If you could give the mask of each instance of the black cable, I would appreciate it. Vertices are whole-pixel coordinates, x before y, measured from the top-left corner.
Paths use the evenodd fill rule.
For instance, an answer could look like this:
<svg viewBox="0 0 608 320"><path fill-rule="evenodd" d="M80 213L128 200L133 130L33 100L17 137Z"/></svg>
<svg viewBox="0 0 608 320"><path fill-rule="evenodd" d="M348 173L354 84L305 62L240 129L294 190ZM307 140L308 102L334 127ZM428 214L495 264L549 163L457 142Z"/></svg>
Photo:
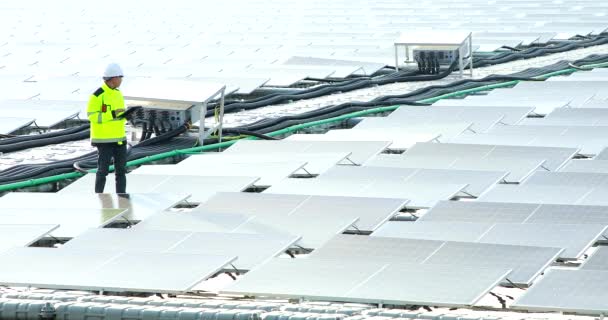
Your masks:
<svg viewBox="0 0 608 320"><path fill-rule="evenodd" d="M264 119L245 125L240 126L232 129L252 131L262 134L282 129L294 125L305 123L312 121L321 120L354 112L383 106L404 105L429 105L417 103L417 101L457 91L475 88L484 85L489 85L507 81L517 80L532 81L543 81L533 78L541 75L568 68L570 64L580 65L604 62L608 61L608 55L591 55L582 59L575 61L560 61L551 65L538 68L531 68L509 75L492 75L479 79L465 79L448 84L428 86L405 94L382 96L367 102L348 102L337 105L329 106L300 114L268 119ZM213 143L217 140L209 139L205 143Z"/></svg>
<svg viewBox="0 0 608 320"><path fill-rule="evenodd" d="M446 72L440 72L437 57L430 58L422 54L417 61L420 72L415 72L403 70L375 77L362 77L341 81L322 79L326 81L331 81L335 83L324 84L307 89L273 93L245 101L239 100L225 101L225 113L229 113L258 108L270 105L319 97L339 92L346 92L378 85L399 82L422 81L436 80L446 76L454 69L451 65ZM515 51L503 52L497 52L491 56L473 56L473 66L478 67L488 66L512 61L537 57L549 54L556 53L608 43L608 35L602 34L588 39L559 41L550 42L541 47L533 47L522 49L507 47ZM206 116L212 116L214 111L210 110Z"/></svg>
<svg viewBox="0 0 608 320"><path fill-rule="evenodd" d="M516 48L509 46L504 45L500 47L502 48L518 52L520 52L523 50L521 49Z"/></svg>
<svg viewBox="0 0 608 320"><path fill-rule="evenodd" d="M253 136L264 140L280 140L280 139L266 135L257 132L239 129L233 128L225 128L221 131L225 134L232 134Z"/></svg>
<svg viewBox="0 0 608 320"><path fill-rule="evenodd" d="M48 133L34 135L18 136L1 140L0 141L0 153L6 153L19 151L31 148L80 140L87 138L89 135L89 124L85 124L80 126Z"/></svg>

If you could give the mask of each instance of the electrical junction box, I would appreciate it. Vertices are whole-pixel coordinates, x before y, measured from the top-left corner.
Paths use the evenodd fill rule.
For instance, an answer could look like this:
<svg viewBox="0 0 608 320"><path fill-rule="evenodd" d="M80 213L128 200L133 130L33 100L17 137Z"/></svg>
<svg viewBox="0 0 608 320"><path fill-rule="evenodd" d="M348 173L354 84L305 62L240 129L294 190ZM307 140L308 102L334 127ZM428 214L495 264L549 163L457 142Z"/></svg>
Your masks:
<svg viewBox="0 0 608 320"><path fill-rule="evenodd" d="M430 47L426 47L423 49L413 49L413 56L415 61L425 60L424 59L437 61L441 65L449 65L458 58L458 49L434 48Z"/></svg>
<svg viewBox="0 0 608 320"><path fill-rule="evenodd" d="M136 122L148 122L158 125L164 129L171 130L181 126L186 123L193 123L200 120L200 106L194 106L190 104L167 103L157 102L145 102L139 101L135 103L128 103L131 101L127 101L127 105L137 105L142 107L141 111L136 112L131 119Z"/></svg>

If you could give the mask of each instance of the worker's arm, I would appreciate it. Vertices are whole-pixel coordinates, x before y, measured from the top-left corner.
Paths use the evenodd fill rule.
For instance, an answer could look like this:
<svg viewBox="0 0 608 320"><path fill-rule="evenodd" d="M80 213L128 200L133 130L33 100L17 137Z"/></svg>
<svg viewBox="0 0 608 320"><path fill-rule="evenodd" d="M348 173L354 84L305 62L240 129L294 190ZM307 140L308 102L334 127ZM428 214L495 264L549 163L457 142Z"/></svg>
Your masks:
<svg viewBox="0 0 608 320"><path fill-rule="evenodd" d="M120 98L112 113L115 119L117 119L121 117L125 111L126 109L124 103L124 99L121 92L119 91Z"/></svg>
<svg viewBox="0 0 608 320"><path fill-rule="evenodd" d="M99 96L91 95L91 96L88 103L87 110L87 115L90 122L102 123L104 120L102 109L102 100Z"/></svg>

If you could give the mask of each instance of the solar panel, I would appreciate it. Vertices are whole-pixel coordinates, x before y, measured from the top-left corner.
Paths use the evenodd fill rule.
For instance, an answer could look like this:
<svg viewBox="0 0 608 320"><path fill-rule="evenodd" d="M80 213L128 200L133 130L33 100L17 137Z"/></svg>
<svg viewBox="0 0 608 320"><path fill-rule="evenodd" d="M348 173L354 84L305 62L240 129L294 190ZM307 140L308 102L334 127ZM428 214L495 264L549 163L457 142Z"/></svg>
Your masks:
<svg viewBox="0 0 608 320"><path fill-rule="evenodd" d="M221 77L216 74L215 76L193 77L187 77L188 81L199 81L205 83L222 83L227 85L226 92L236 92L240 94L250 94L261 87L269 81L269 78L259 77L248 77L245 75L241 75L239 76L235 75L228 77ZM184 79L182 78L171 78L174 80Z"/></svg>
<svg viewBox="0 0 608 320"><path fill-rule="evenodd" d="M516 124L532 112L534 108L528 107L500 107L448 106L434 106L430 107L424 106L401 106L389 115L390 118L397 118L409 121L409 117L416 116L438 116L444 119L457 115L458 119L471 121L476 124L482 123L486 123L488 128L492 125L496 123L496 119L500 119L500 122L506 124Z"/></svg>
<svg viewBox="0 0 608 320"><path fill-rule="evenodd" d="M564 167L560 169L560 172L579 172L584 173L582 172L595 173L608 173L608 160L572 160L567 163Z"/></svg>
<svg viewBox="0 0 608 320"><path fill-rule="evenodd" d="M518 122L534 109L532 108L512 108L490 107L486 108L482 107L450 106L435 106L431 107L423 106L402 106L390 114L386 119L393 123L401 121L413 122L419 119L423 121L431 121L431 119L438 122L449 122L460 121L473 123L471 129L477 132L482 132L487 130L499 123L506 123L513 124ZM508 120L504 121L508 113L510 117Z"/></svg>
<svg viewBox="0 0 608 320"><path fill-rule="evenodd" d="M608 214L605 206L575 205L567 205L543 204L538 207L524 223L537 223L541 224L552 223L575 224L587 224L608 225Z"/></svg>
<svg viewBox="0 0 608 320"><path fill-rule="evenodd" d="M310 254L310 259L334 259L338 260L347 259L357 259L361 261L369 261L389 263L421 263L427 260L432 254L445 245L445 241L414 239L407 239L383 237L377 237L346 235L339 235L334 237L323 245L322 247L318 248Z"/></svg>
<svg viewBox="0 0 608 320"><path fill-rule="evenodd" d="M534 311L556 311L586 314L605 314L608 309L604 293L608 290L608 282L604 280L608 277L608 271L588 270L576 270L558 269L554 268L547 271L542 279L532 287L522 296L513 303L512 308Z"/></svg>
<svg viewBox="0 0 608 320"><path fill-rule="evenodd" d="M316 196L311 196L310 198L293 211L290 215L300 215L304 217L308 215L312 212L322 213L326 215L334 214L340 216L356 217L359 219L356 224L357 228L364 231L370 231L375 230L384 223L399 212L408 202L401 199L362 197L338 197Z"/></svg>
<svg viewBox="0 0 608 320"><path fill-rule="evenodd" d="M52 127L68 119L76 117L84 106L83 102L79 101L44 100L5 100L0 102L0 109L10 113L11 117L35 119L36 125L42 127Z"/></svg>
<svg viewBox="0 0 608 320"><path fill-rule="evenodd" d="M321 259L299 259L293 260L275 259L262 267L252 271L232 285L225 289L223 293L242 294L254 296L304 298L321 300L342 301L365 303L388 303L400 305L417 305L466 306L474 304L508 274L508 270L500 269L455 269L448 266L433 266L421 269L419 265L403 264L385 264L374 261L353 261ZM442 280L436 282L437 286L430 286L426 280L431 276ZM387 280L397 277L401 278L408 275L405 284Z"/></svg>
<svg viewBox="0 0 608 320"><path fill-rule="evenodd" d="M90 250L103 250L117 252L123 251L140 252L165 252L178 243L191 235L191 232L149 230L141 229L120 229L105 228L101 229L90 229L65 243L62 249L77 250L83 251Z"/></svg>
<svg viewBox="0 0 608 320"><path fill-rule="evenodd" d="M342 60L336 59L328 59L309 57L293 56L283 63L285 64L312 65L320 65L339 66L343 65L350 66L356 66L362 69L362 74L367 75L371 75L383 68L386 65L378 63L373 63L361 61Z"/></svg>
<svg viewBox="0 0 608 320"><path fill-rule="evenodd" d="M182 293L190 290L193 286L216 273L236 259L228 256L189 255L170 253L119 253L108 251L87 250L85 251L44 248L15 248L0 254L0 258L3 262L0 266L0 283L5 285L60 289L115 291L171 293ZM29 268L22 268L25 264Z"/></svg>
<svg viewBox="0 0 608 320"><path fill-rule="evenodd" d="M354 218L359 218L357 225L358 230L372 231L399 212L408 202L400 199L360 197L342 197L276 194L258 193L226 193L220 192L194 210L201 210L220 213L224 212L229 213L240 212L255 215L287 215L292 216L297 215L320 214Z"/></svg>
<svg viewBox="0 0 608 320"><path fill-rule="evenodd" d="M570 204L587 204L580 201L591 192L591 188L581 187L568 187L558 186L536 185L496 185L485 193L478 197L478 201L491 202L526 203Z"/></svg>
<svg viewBox="0 0 608 320"><path fill-rule="evenodd" d="M502 171L487 171L465 170L452 170L430 169L421 169L407 179L408 183L416 184L421 183L436 183L459 184L467 183L467 187L465 188L466 192L476 196L481 194L491 187L503 181L507 175L507 173Z"/></svg>
<svg viewBox="0 0 608 320"><path fill-rule="evenodd" d="M125 100L152 101L196 104L200 104L219 92L225 85L214 83L204 83L191 81L158 79L132 78L127 81L123 87L126 94L124 96Z"/></svg>
<svg viewBox="0 0 608 320"><path fill-rule="evenodd" d="M548 114L547 114L543 120L552 119L560 119L572 121L579 119L584 119L588 120L597 119L604 119L608 120L608 110L601 108L586 108L559 108ZM554 77L550 79L555 79Z"/></svg>
<svg viewBox="0 0 608 320"><path fill-rule="evenodd" d="M504 180L511 182L519 182L535 171L542 170L545 160L533 159L503 158L490 159L486 158L458 157L444 156L432 157L434 156L420 156L410 155L406 156L386 154L380 154L364 165L369 166L403 168L415 168L438 169L488 171L503 171L508 173Z"/></svg>
<svg viewBox="0 0 608 320"><path fill-rule="evenodd" d="M34 209L41 209L52 208L61 209L65 208L70 209L78 209L82 208L93 209L128 209L128 212L123 215L124 218L131 221L140 221L157 212L168 209L185 200L188 196L183 196L171 194L125 194L121 195L113 194L96 194L60 195L52 193L26 192L15 192L7 194L0 198L0 208L24 208L26 203L28 207Z"/></svg>
<svg viewBox="0 0 608 320"><path fill-rule="evenodd" d="M608 174L596 173L565 172L543 172L539 171L534 173L524 181L523 185L539 185L556 186L579 187L589 187L587 188L599 187L608 185Z"/></svg>
<svg viewBox="0 0 608 320"><path fill-rule="evenodd" d="M571 101L571 97L562 95L558 95L546 96L529 94L525 96L515 96L513 90L509 90L509 97L496 95L474 96L470 96L464 99L458 100L447 99L438 101L433 105L442 106L446 105L459 106L485 106L516 107L520 107L524 106L535 107L534 112L538 114L546 114L552 112L554 109L566 106ZM591 98L590 94L587 98Z"/></svg>
<svg viewBox="0 0 608 320"><path fill-rule="evenodd" d="M392 141L388 148L395 150L404 150L410 147L417 142L430 142L440 137L440 134L424 133L411 133L404 129L391 128L386 130L372 129L363 129L359 130L341 129L331 130L324 134L293 134L284 139L290 141Z"/></svg>
<svg viewBox="0 0 608 320"><path fill-rule="evenodd" d="M194 168L184 167L177 165L144 165L132 171L130 175L150 176L146 179L157 179L158 176L175 176L171 178L181 180L193 178L193 180L203 181L209 177L216 177L214 180L220 183L226 177L234 177L225 180L228 181L236 179L242 182L238 184L243 186L243 181L248 181L250 185L254 180L257 185L271 185L297 172L303 168L306 163L301 161L295 161L291 162L269 162L250 164L252 163L230 163L220 164L213 166L205 166ZM217 191L240 191L228 188L228 189ZM255 179L259 176L259 180Z"/></svg>
<svg viewBox="0 0 608 320"><path fill-rule="evenodd" d="M595 270L608 271L608 248L604 246L599 246L593 254L582 264L581 269L586 270Z"/></svg>
<svg viewBox="0 0 608 320"><path fill-rule="evenodd" d="M27 127L33 123L35 119L31 118L26 118L6 117L2 117L0 120L0 134L10 134L20 129Z"/></svg>
<svg viewBox="0 0 608 320"><path fill-rule="evenodd" d="M390 142L386 141L363 141L359 142L341 141L317 141L313 142L305 141L291 141L287 140L275 141L247 140L240 140L229 148L224 151L224 153L231 154L268 154L266 155L297 153L315 153L338 152L351 152L349 159L358 164L362 164L377 154L379 154L389 146Z"/></svg>
<svg viewBox="0 0 608 320"><path fill-rule="evenodd" d="M104 250L116 252L122 251L135 252L160 252L184 254L217 255L229 255L238 257L234 265L240 270L249 270L271 258L276 256L285 251L297 241L300 237L288 236L236 233L225 233L174 231L146 229L92 229L65 243L62 249L77 250Z"/></svg>
<svg viewBox="0 0 608 320"><path fill-rule="evenodd" d="M334 236L343 232L355 225L358 219L350 217L334 216L312 213L305 215L286 216L282 215L253 215L234 213L219 213L200 211L196 211L189 213L171 213L167 212L159 213L150 217L133 227L138 229L187 231L196 232L216 232L249 233L268 235L276 234L280 236L290 234L302 237L298 244L303 247L308 248L317 248Z"/></svg>
<svg viewBox="0 0 608 320"><path fill-rule="evenodd" d="M205 153L198 155L193 155L178 163L177 166L194 170L204 166L223 166L233 163L239 163L256 164L268 162L306 162L305 169L298 172L307 172L313 174L319 174L338 164L350 164L346 159L352 154L348 152L306 153L297 153L275 154L268 155L266 154L249 154L245 155L233 154L226 154L222 152L220 153Z"/></svg>
<svg viewBox="0 0 608 320"><path fill-rule="evenodd" d="M255 177L223 176L207 176L187 175L179 176L165 175L155 172L151 174L140 173L139 170L127 176L129 192L142 193L169 193L174 192L177 186L191 194L189 201L196 202L202 202L206 200L217 192L222 191L243 191L252 186L259 179ZM60 191L61 194L70 194L93 193L93 188L95 181L95 175L91 174L84 176ZM115 182L114 174L109 174L106 180L105 190L113 190ZM159 166L150 166L152 170Z"/></svg>
<svg viewBox="0 0 608 320"><path fill-rule="evenodd" d="M456 156L464 158L469 157L490 158L495 159L508 158L546 160L544 166L552 171L556 170L578 153L577 148L547 147L515 146L510 146L475 144L437 143L418 143L406 151L403 155L405 157L412 155L419 156Z"/></svg>
<svg viewBox="0 0 608 320"><path fill-rule="evenodd" d="M419 169L397 168L366 166L361 167L347 166L336 166L318 177L318 179L338 179L360 181L368 179L372 179L392 181L401 180L408 184L441 184L445 183L452 184L468 184L466 191L474 195L478 195L482 193L491 186L502 181L507 174L505 172L491 171L458 170L442 169Z"/></svg>
<svg viewBox="0 0 608 320"><path fill-rule="evenodd" d="M608 160L608 147L606 148L605 148L599 153L594 157L594 160Z"/></svg>
<svg viewBox="0 0 608 320"><path fill-rule="evenodd" d="M600 118L602 117L596 118L546 118L527 118L518 124L529 126L565 126L569 125L584 126L608 126L608 119ZM564 108L559 108L558 110Z"/></svg>
<svg viewBox="0 0 608 320"><path fill-rule="evenodd" d="M11 224L24 225L31 224L33 220L38 224L57 224L60 226L53 231L53 237L58 238L71 238L90 228L103 227L117 221L121 221L123 215L127 211L123 209L66 209L46 208L42 209L22 208L3 208L0 213L0 224Z"/></svg>
<svg viewBox="0 0 608 320"><path fill-rule="evenodd" d="M194 214L169 212L159 212L147 218L134 226L133 229L182 231L193 232L229 232L234 230L248 221L255 218L244 214L239 214L235 213L231 214L227 213L198 215Z"/></svg>
<svg viewBox="0 0 608 320"><path fill-rule="evenodd" d="M300 206L312 196L306 195L290 195L258 193L224 192L219 192L205 202L201 204L195 210L202 209L210 212L225 213L235 213L240 211L252 215L268 213L269 214L288 214Z"/></svg>
<svg viewBox="0 0 608 320"><path fill-rule="evenodd" d="M387 198L409 200L408 207L417 208L426 208L432 206L436 201L452 199L458 194L465 189L466 184L410 184L402 181L376 180L359 181L344 179L320 179L287 179L272 186L264 191L264 193L313 195L326 196L365 197Z"/></svg>
<svg viewBox="0 0 608 320"><path fill-rule="evenodd" d="M546 135L569 136L574 136L582 138L580 139L589 138L593 138L599 135L605 135L608 131L608 126L602 126L598 125L594 126L589 126L581 125L577 126L572 124L567 125L538 126L520 125L496 126L489 130L488 133L498 135L532 135L539 136Z"/></svg>
<svg viewBox="0 0 608 320"><path fill-rule="evenodd" d="M279 296L297 298L312 298L335 301L345 297L347 293L382 268L386 264L375 261L360 261L356 263L342 263L338 261L317 259L297 259L293 260L279 259L274 259L261 267L253 270L233 284L225 288L222 292L239 294L272 297Z"/></svg>
<svg viewBox="0 0 608 320"><path fill-rule="evenodd" d="M387 118L377 117L372 117L368 118L363 118L352 130L404 130L412 134L423 134L440 135L440 141L456 137L467 131L472 127L473 123L469 122L457 121L448 122L434 121L430 120L426 122L419 121L414 123L410 123L406 126L403 125L403 121L397 120L388 120Z"/></svg>
<svg viewBox="0 0 608 320"><path fill-rule="evenodd" d="M423 221L411 222L389 221L372 233L372 236L414 239L437 240L444 241L454 241L475 242L494 225L490 223L466 222L434 222L436 221L428 222Z"/></svg>
<svg viewBox="0 0 608 320"><path fill-rule="evenodd" d="M28 246L39 240L59 227L57 224L7 224L0 220L0 253L14 247L23 247Z"/></svg>
<svg viewBox="0 0 608 320"><path fill-rule="evenodd" d="M608 206L608 187L601 186L592 189L585 195L581 198L577 204L590 205L597 205Z"/></svg>
<svg viewBox="0 0 608 320"><path fill-rule="evenodd" d="M539 208L539 204L517 203L487 202L471 201L440 201L417 220L420 222L425 221L443 221L448 222L452 221L498 223L523 223L534 212Z"/></svg>
<svg viewBox="0 0 608 320"><path fill-rule="evenodd" d="M557 259L563 250L559 248L508 245L496 244L477 243L459 242L446 242L443 246L429 257L423 264L432 264L449 265L453 267L492 268L507 268L512 270L507 279L517 284L524 285L530 285L538 275L539 275L553 262Z"/></svg>
<svg viewBox="0 0 608 320"><path fill-rule="evenodd" d="M600 137L588 138L575 135L531 135L505 135L485 133L472 135L464 135L448 140L452 143L469 143L494 145L517 146L559 147L564 148L580 148L580 153L586 155L594 155L600 152L604 147L605 142Z"/></svg>
<svg viewBox="0 0 608 320"><path fill-rule="evenodd" d="M559 255L562 258L576 259L583 255L586 250L591 247L606 230L606 225L580 224L504 224L500 223L494 225L491 229L480 237L479 242L515 245L521 245L547 247L564 248L564 251Z"/></svg>
<svg viewBox="0 0 608 320"><path fill-rule="evenodd" d="M362 302L367 301L372 302L380 300L384 303L406 304L411 305L468 306L473 305L508 276L510 270L498 268L457 268L447 265L426 265L422 268L416 265L389 265L370 280L349 292L348 296ZM402 278L407 275L406 285L395 283L394 279ZM427 279L434 279L430 284Z"/></svg>

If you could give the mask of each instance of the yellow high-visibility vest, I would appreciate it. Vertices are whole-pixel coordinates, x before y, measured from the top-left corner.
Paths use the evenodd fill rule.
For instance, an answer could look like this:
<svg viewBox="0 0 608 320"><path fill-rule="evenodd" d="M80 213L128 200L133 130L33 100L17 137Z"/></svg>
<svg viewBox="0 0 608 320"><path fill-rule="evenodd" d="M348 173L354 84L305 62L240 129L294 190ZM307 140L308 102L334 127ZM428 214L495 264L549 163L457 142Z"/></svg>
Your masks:
<svg viewBox="0 0 608 320"><path fill-rule="evenodd" d="M92 94L89 100L87 111L88 118L90 122L90 133L91 143L108 143L126 141L126 136L125 127L126 119L119 119L118 117L122 112L118 113L116 110L125 109L124 99L122 93L117 89L112 89L104 82L101 87Z"/></svg>

